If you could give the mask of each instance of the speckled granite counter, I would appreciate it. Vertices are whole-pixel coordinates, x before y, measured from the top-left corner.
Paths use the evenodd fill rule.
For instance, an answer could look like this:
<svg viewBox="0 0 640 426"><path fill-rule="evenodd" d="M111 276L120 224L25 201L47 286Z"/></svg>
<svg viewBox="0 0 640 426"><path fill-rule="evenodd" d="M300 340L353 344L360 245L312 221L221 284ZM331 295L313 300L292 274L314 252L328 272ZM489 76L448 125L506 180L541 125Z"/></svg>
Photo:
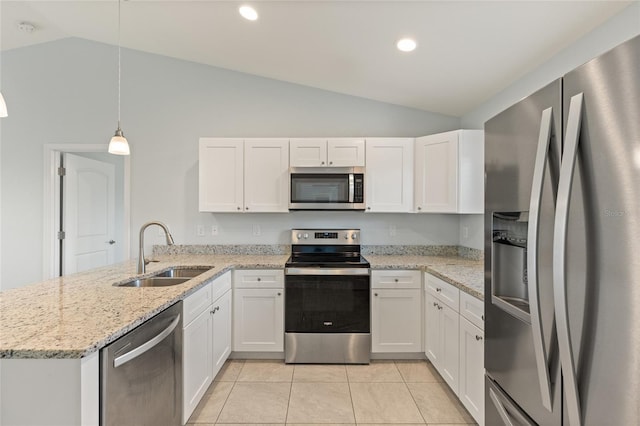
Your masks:
<svg viewBox="0 0 640 426"><path fill-rule="evenodd" d="M155 257L160 261L149 264L146 276L170 267L211 266L211 270L182 284L169 287L147 287L143 288L115 287L114 283L126 282L136 275L136 263L131 261L43 282L16 289L0 292L0 358L81 358L103 347L179 300L183 299L214 278L233 268L244 269L282 269L289 255L187 254L160 254ZM365 255L374 269L419 269L433 274L477 297L483 298L483 275L481 262L458 257L406 255Z"/></svg>
<svg viewBox="0 0 640 426"><path fill-rule="evenodd" d="M455 286L461 290L471 295L480 299L484 299L484 270L483 261L466 259L460 257L438 256L389 255L366 255L365 257L371 264L372 269L418 269L432 274Z"/></svg>

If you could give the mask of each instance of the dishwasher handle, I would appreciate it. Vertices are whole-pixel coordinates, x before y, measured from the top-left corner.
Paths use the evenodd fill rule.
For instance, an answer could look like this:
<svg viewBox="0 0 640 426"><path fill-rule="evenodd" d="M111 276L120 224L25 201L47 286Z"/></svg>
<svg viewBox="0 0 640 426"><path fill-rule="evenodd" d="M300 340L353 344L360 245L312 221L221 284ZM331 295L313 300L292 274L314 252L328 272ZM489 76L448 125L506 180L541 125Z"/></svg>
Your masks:
<svg viewBox="0 0 640 426"><path fill-rule="evenodd" d="M140 356L157 345L174 331L180 321L181 316L178 314L167 328L146 342L132 350L114 359L114 369Z"/></svg>

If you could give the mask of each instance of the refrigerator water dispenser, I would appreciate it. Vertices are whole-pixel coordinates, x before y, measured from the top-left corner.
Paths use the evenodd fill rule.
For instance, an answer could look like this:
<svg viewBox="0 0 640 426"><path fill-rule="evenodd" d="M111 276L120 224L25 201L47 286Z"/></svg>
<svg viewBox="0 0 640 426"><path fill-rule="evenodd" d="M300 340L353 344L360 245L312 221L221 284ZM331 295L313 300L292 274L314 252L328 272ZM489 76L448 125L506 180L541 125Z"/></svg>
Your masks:
<svg viewBox="0 0 640 426"><path fill-rule="evenodd" d="M492 245L492 303L512 315L530 324L530 316L527 277L527 246L528 212L502 212L493 214L492 227L493 238Z"/></svg>

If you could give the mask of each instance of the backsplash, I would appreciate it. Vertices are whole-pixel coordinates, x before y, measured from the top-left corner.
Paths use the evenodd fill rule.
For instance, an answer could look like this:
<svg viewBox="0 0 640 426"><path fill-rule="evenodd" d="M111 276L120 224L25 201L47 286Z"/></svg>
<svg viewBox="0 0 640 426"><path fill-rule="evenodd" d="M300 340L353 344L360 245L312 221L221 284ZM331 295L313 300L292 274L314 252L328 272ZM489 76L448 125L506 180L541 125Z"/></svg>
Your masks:
<svg viewBox="0 0 640 426"><path fill-rule="evenodd" d="M153 255L182 254L245 255L285 255L291 252L290 245L267 245L250 244L246 245L153 245ZM483 251L466 247L447 245L362 245L362 255L402 255L425 256L457 256L473 260L479 260L483 259Z"/></svg>

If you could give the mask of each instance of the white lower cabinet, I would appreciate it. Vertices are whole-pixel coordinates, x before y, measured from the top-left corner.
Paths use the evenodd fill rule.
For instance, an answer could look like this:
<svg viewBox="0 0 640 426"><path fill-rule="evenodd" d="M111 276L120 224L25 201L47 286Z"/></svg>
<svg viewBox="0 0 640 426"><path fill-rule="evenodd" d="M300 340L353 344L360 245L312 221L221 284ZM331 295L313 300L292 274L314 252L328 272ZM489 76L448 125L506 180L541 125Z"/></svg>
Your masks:
<svg viewBox="0 0 640 426"><path fill-rule="evenodd" d="M483 302L434 276L425 273L425 354L479 425L484 425L484 327Z"/></svg>
<svg viewBox="0 0 640 426"><path fill-rule="evenodd" d="M212 316L207 308L184 329L183 336L183 423L186 423L189 418L210 385L213 379L212 344Z"/></svg>
<svg viewBox="0 0 640 426"><path fill-rule="evenodd" d="M233 350L237 352L249 351L258 352L284 352L284 276L282 270L236 270L234 274L233 317Z"/></svg>
<svg viewBox="0 0 640 426"><path fill-rule="evenodd" d="M422 351L422 338L421 281L421 273L417 271L394 271L372 271L371 282L371 300L372 322L371 326L372 348L372 353L390 353L413 352L418 353Z"/></svg>
<svg viewBox="0 0 640 426"><path fill-rule="evenodd" d="M440 299L426 291L425 298L425 354L447 383L452 390L457 393L459 377L459 344L458 340L459 314Z"/></svg>
<svg viewBox="0 0 640 426"><path fill-rule="evenodd" d="M480 426L484 425L485 386L484 353L484 305L482 301L465 293L461 293L460 302L460 380L458 397Z"/></svg>
<svg viewBox="0 0 640 426"><path fill-rule="evenodd" d="M183 305L183 423L186 423L216 375L228 357L231 351L231 273L227 272L185 299Z"/></svg>
<svg viewBox="0 0 640 426"><path fill-rule="evenodd" d="M232 291L228 289L219 299L212 304L212 333L213 337L212 348L212 353L213 367L212 376L215 377L220 370L231 353L232 339L231 333L232 331Z"/></svg>
<svg viewBox="0 0 640 426"><path fill-rule="evenodd" d="M460 316L460 380L458 397L463 404L480 425L483 425L484 413L484 335L483 331L474 325L464 317Z"/></svg>

